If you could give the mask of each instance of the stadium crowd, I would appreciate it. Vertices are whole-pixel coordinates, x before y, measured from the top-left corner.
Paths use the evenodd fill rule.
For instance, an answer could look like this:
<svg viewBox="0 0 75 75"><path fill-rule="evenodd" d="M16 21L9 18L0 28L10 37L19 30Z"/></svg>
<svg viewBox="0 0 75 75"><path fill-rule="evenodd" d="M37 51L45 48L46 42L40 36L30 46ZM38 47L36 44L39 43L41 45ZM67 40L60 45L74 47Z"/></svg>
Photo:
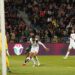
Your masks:
<svg viewBox="0 0 75 75"><path fill-rule="evenodd" d="M56 43L60 42L64 43L68 43L69 39L69 36L71 32L72 27L74 27L75 25L75 1L73 0L5 0L5 15L6 21L5 26L6 24L6 33L8 41L9 42L27 42L29 40L30 34L30 33L35 32L36 32L36 33L39 37L41 41L47 43L45 42ZM30 25L29 25L25 22L21 16L19 16L19 11L24 12L28 17L29 22L30 20Z"/></svg>

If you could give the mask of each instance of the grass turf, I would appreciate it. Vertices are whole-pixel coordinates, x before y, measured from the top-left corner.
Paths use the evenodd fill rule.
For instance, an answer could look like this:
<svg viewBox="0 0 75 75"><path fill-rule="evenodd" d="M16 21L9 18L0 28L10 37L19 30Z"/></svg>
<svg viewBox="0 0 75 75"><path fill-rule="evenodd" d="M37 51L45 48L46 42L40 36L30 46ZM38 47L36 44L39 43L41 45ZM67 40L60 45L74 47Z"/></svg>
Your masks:
<svg viewBox="0 0 75 75"><path fill-rule="evenodd" d="M9 58L11 66L10 64L10 66L12 73L8 73L7 75L75 75L75 56L69 56L69 58L65 60L64 58L63 60L64 56L38 56L39 59L41 64L39 67L32 67L32 62L29 62L26 66L22 66L23 62L24 62L25 56L10 56ZM0 75L1 75L1 57L0 59Z"/></svg>

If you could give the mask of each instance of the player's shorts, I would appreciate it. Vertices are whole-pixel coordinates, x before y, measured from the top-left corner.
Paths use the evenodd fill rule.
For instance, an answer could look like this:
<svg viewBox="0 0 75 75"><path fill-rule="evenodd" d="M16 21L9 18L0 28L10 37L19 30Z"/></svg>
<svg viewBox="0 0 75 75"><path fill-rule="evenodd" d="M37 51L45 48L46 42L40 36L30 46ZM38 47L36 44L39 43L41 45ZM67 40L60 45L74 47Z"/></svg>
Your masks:
<svg viewBox="0 0 75 75"><path fill-rule="evenodd" d="M39 47L31 47L31 51L29 52L36 53L34 52L38 53L39 51Z"/></svg>
<svg viewBox="0 0 75 75"><path fill-rule="evenodd" d="M69 49L75 49L75 44L70 44L69 47Z"/></svg>

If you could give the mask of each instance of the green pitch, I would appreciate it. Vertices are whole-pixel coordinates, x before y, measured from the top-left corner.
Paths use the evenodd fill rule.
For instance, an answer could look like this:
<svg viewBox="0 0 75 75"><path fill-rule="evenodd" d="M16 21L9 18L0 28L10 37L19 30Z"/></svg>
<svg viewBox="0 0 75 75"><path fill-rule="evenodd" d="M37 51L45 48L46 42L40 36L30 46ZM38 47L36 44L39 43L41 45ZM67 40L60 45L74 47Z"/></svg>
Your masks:
<svg viewBox="0 0 75 75"><path fill-rule="evenodd" d="M63 60L64 56L38 56L39 59L41 64L39 67L32 67L32 62L28 63L26 66L22 66L23 62L24 62L25 56L10 56L9 58L11 66L10 66L12 73L8 73L7 75L75 75L75 56L69 56L69 58L65 60L64 59ZM1 75L1 57L0 59L0 75Z"/></svg>

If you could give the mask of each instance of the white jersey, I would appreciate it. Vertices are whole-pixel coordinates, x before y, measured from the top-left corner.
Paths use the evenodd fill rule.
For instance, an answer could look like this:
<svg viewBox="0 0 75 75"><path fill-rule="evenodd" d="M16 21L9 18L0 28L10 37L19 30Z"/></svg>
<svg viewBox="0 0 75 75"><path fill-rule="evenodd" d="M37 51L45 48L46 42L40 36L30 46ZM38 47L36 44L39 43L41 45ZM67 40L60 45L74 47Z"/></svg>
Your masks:
<svg viewBox="0 0 75 75"><path fill-rule="evenodd" d="M30 38L30 42L33 47L39 46L37 42L36 43L37 38L36 37L34 42L32 39L33 38Z"/></svg>
<svg viewBox="0 0 75 75"><path fill-rule="evenodd" d="M30 38L31 46L31 52L38 52L39 50L39 45L41 45L45 48L46 48L44 44L40 41L36 41L38 40L36 37L34 42L32 39L33 38Z"/></svg>
<svg viewBox="0 0 75 75"><path fill-rule="evenodd" d="M75 33L72 33L70 36L70 42L69 49L73 49L71 48L75 49Z"/></svg>
<svg viewBox="0 0 75 75"><path fill-rule="evenodd" d="M70 36L70 42L71 44L75 43L74 41L75 39L75 33L72 33Z"/></svg>

